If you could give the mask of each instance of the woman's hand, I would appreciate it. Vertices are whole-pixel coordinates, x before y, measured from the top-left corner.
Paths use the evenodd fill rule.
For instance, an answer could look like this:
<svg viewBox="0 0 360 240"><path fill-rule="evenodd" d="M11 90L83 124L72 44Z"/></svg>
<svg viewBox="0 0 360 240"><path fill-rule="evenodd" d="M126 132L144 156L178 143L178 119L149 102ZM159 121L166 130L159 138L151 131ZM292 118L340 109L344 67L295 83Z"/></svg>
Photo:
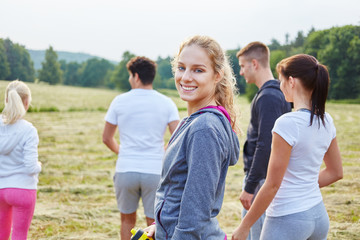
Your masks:
<svg viewBox="0 0 360 240"><path fill-rule="evenodd" d="M232 235L232 240L246 240L247 237L249 233L250 229L246 230L241 228L241 224L239 227L237 227Z"/></svg>
<svg viewBox="0 0 360 240"><path fill-rule="evenodd" d="M150 237L154 238L155 236L155 228L156 230L155 224L153 224L144 229L144 231L148 232L147 233L147 236Z"/></svg>

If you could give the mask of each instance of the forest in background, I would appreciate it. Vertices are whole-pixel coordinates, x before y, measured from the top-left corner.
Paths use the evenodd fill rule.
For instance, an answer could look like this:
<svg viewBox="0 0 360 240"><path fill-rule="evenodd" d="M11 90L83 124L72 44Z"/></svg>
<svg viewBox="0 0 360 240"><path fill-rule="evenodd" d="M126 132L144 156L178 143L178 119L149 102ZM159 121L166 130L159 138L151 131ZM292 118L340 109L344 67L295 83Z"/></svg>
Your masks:
<svg viewBox="0 0 360 240"><path fill-rule="evenodd" d="M126 64L135 55L128 51L124 52L119 63L96 57L81 61L73 61L59 60L59 55L51 46L45 52L45 57L39 70L35 70L33 60L25 47L8 39L0 39L0 79L9 80L19 79L28 82L46 82L52 85L58 84L88 87L116 88L125 91L130 89ZM285 35L285 43L281 44L278 40L272 39L268 46L271 52L270 64L275 77L275 68L277 63L284 58L299 53L311 54L328 67L331 80L330 89L328 98L337 100L342 99L354 99L359 103L360 95L360 26L348 25L340 27L333 27L329 29L321 30L311 29L306 35L303 31L298 32L294 39L290 39L289 33ZM171 67L171 56L163 58L159 56L156 60L158 67L154 83L154 89L175 89ZM240 48L227 50L236 77L239 94L246 94L250 100L257 90L255 85L246 85L244 78L238 74L240 69L236 55Z"/></svg>
<svg viewBox="0 0 360 240"><path fill-rule="evenodd" d="M57 51L56 51L58 58L59 61L63 60L66 62L76 62L81 63L85 62L90 59L93 58L101 59L101 57L95 56L90 54L79 52L78 52ZM27 49L34 64L34 68L35 70L36 71L42 68L42 62L44 61L45 57L46 50L35 50ZM115 65L119 62L114 61L110 61Z"/></svg>

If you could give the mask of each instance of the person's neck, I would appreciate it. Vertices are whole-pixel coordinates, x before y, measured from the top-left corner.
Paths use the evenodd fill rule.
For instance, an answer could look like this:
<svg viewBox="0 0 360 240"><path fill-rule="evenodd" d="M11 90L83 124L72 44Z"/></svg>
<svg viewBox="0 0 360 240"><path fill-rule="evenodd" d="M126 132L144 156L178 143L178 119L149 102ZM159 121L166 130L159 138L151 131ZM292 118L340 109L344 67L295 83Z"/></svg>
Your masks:
<svg viewBox="0 0 360 240"><path fill-rule="evenodd" d="M151 84L147 85L140 85L136 87L132 88L135 89L142 89L149 90L153 90L153 85Z"/></svg>
<svg viewBox="0 0 360 240"><path fill-rule="evenodd" d="M293 100L294 106L294 110L298 111L300 109L306 109L311 110L311 101L309 97L302 95L300 96L294 96Z"/></svg>
<svg viewBox="0 0 360 240"><path fill-rule="evenodd" d="M205 103L201 103L193 104L190 102L188 102L188 114L189 116L197 111L202 108L209 106L215 106L217 105L215 99L211 99L213 100L206 101Z"/></svg>
<svg viewBox="0 0 360 240"><path fill-rule="evenodd" d="M256 83L255 81L256 86L260 89L267 81L274 79L274 77L271 71L271 69L267 68L259 71L256 77Z"/></svg>
<svg viewBox="0 0 360 240"><path fill-rule="evenodd" d="M294 110L305 109L311 110L312 108L311 100L312 92L304 89L301 84L296 84L295 88L293 92L293 96Z"/></svg>

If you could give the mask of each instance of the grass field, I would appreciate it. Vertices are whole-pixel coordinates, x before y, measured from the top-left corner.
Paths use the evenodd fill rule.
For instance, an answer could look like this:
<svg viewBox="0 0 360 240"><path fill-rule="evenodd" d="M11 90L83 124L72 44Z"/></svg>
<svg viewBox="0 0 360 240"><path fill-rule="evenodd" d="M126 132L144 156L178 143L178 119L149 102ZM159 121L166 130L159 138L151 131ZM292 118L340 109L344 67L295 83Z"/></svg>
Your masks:
<svg viewBox="0 0 360 240"><path fill-rule="evenodd" d="M37 129L40 137L39 154L39 159L42 163L43 169L39 177L38 198L33 221L29 234L29 239L119 239L119 230L120 216L116 206L112 180L115 167L116 156L106 148L102 141L102 132L106 110L112 100L119 92L101 89L91 89L61 86L52 86L37 84L29 84L33 94L32 108L42 111L28 113L25 118L32 122ZM323 196L330 218L331 224L328 239L360 239L360 105L352 104L338 104L332 103L327 105L327 110L334 118L337 129L337 136L343 160L344 172L344 179L328 187L322 189ZM222 227L230 238L232 232L240 222L240 216L241 206L238 200L243 176L241 156L236 166L229 169L224 202L222 210L218 218ZM239 122L243 134L239 137L242 147L249 118L249 104L243 97L239 97L237 101L241 115ZM179 99L176 91L162 91L172 98L179 108L181 117L186 115L186 104ZM0 108L3 107L4 89L8 82L0 81ZM145 227L144 216L141 207L138 213L137 227ZM169 132L164 139L169 140Z"/></svg>

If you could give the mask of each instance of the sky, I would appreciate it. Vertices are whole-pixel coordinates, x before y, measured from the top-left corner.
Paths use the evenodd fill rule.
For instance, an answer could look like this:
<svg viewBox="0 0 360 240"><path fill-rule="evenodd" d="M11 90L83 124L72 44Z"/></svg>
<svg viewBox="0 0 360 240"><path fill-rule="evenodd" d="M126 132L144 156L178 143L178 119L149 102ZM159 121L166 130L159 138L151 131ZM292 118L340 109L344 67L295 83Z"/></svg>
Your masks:
<svg viewBox="0 0 360 240"><path fill-rule="evenodd" d="M303 31L306 36L312 26L316 30L322 30L337 26L351 25L360 25L360 0L212 0L0 0L0 38L7 38L26 47L27 49L44 50L51 46L57 51L81 52L101 57L109 60L120 61L124 52L129 51L136 55L146 56L155 60L159 57L173 56L177 51L180 44L184 39L194 35L207 35L217 40L225 50L234 49L241 47L252 41L260 41L270 45L272 39L278 40L281 44L285 44L285 35L289 34L290 40L294 39L299 31Z"/></svg>

